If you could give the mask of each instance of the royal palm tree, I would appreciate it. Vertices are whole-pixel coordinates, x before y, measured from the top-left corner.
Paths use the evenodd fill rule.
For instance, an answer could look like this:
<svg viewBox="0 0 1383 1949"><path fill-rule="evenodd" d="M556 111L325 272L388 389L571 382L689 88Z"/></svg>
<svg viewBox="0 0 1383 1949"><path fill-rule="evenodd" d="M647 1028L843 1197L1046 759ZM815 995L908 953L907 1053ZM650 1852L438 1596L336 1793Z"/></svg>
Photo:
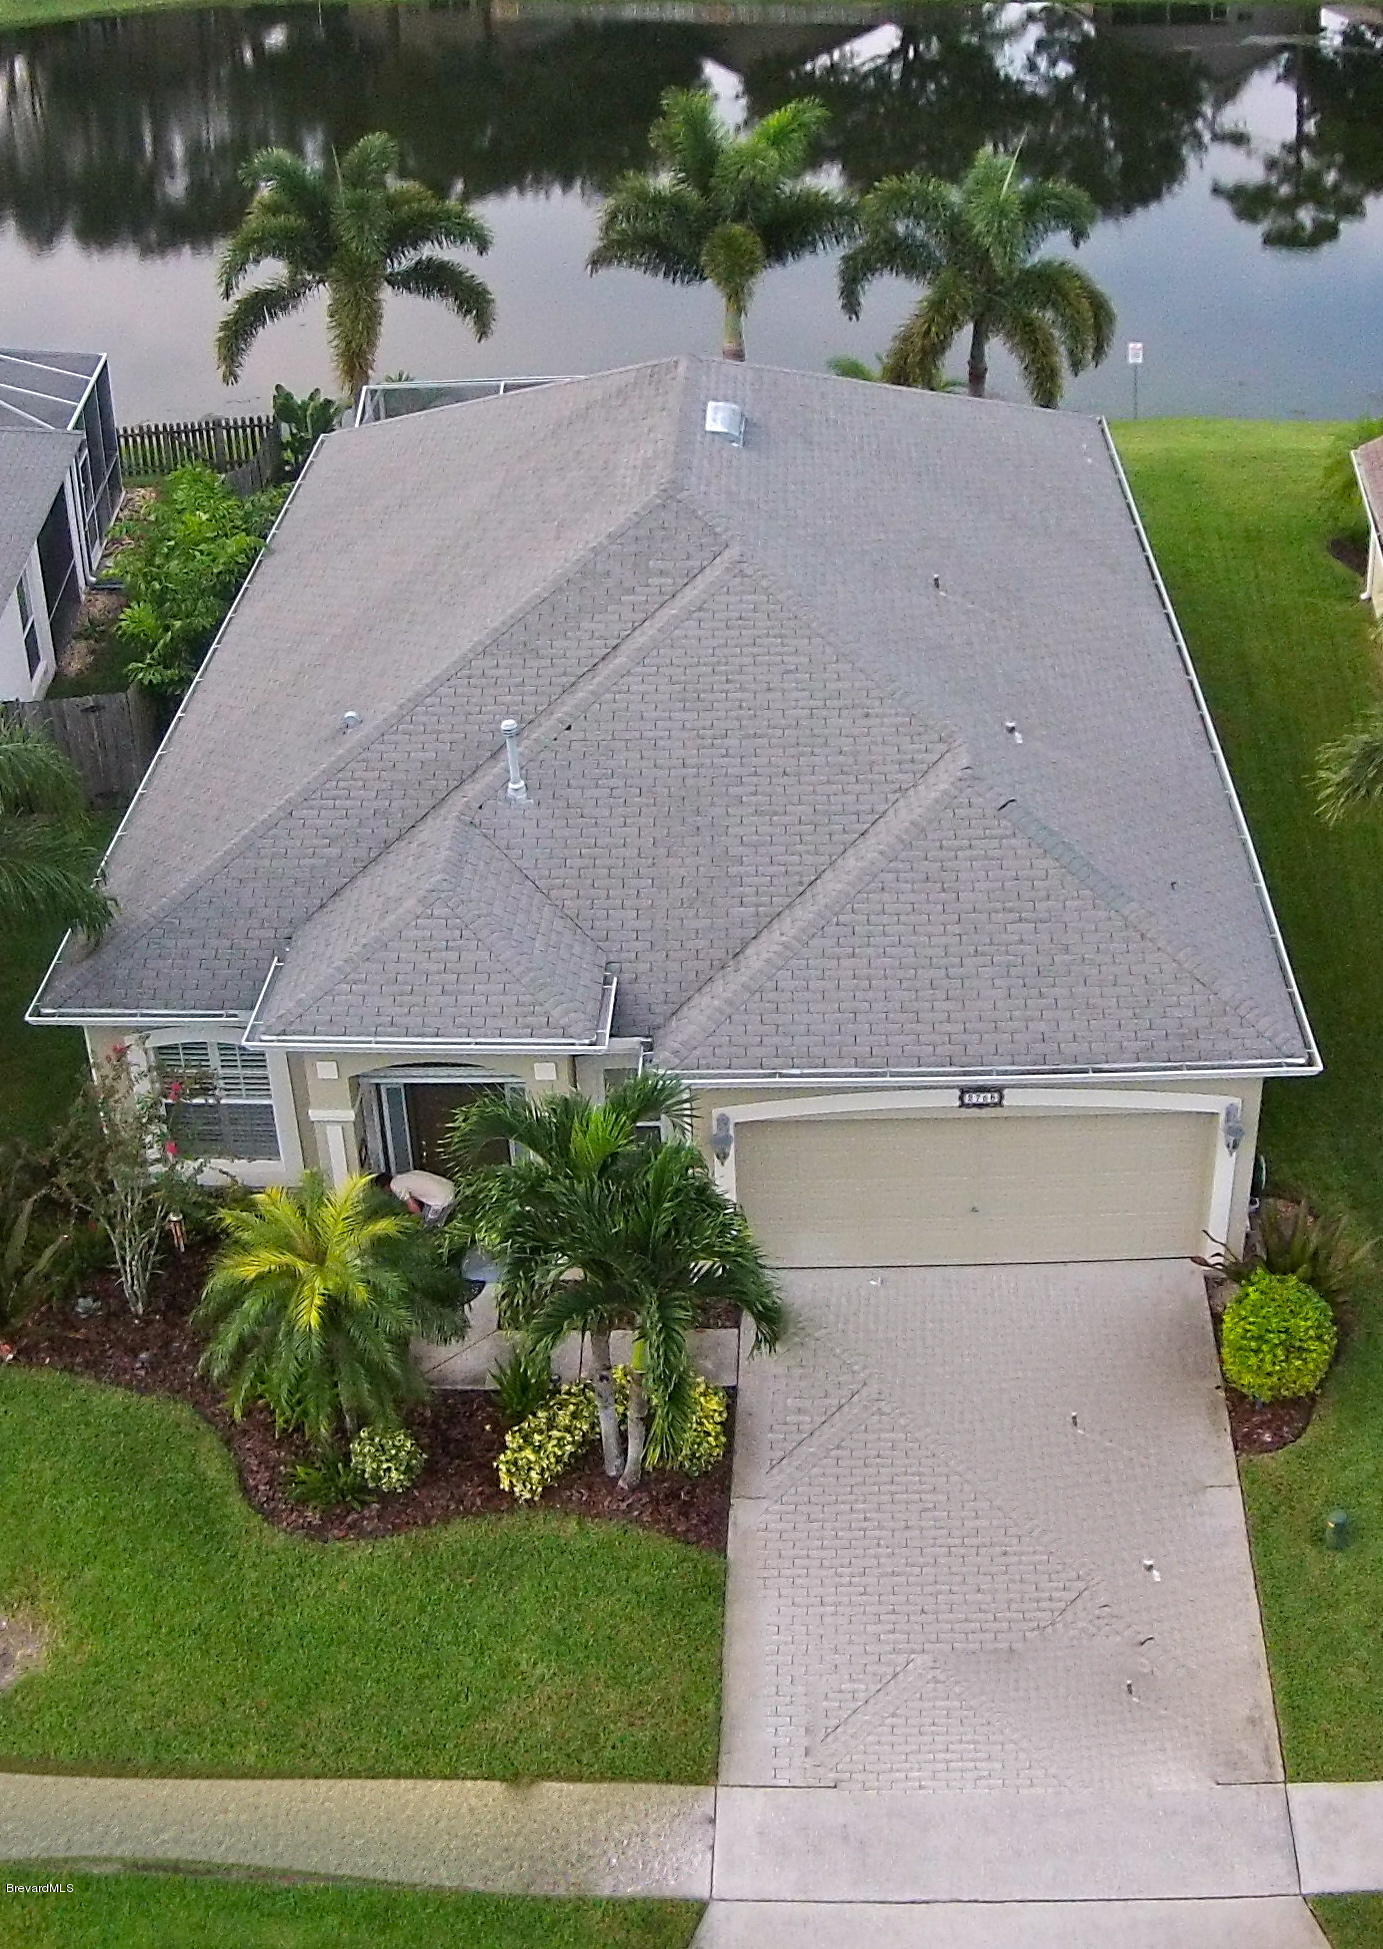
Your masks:
<svg viewBox="0 0 1383 1949"><path fill-rule="evenodd" d="M492 243L489 229L459 198L442 198L419 182L398 179L399 149L393 137L377 132L362 137L341 157L319 169L286 149L264 149L249 160L241 174L253 193L247 212L226 245L220 263L221 296L230 303L216 334L216 353L223 381L234 383L259 332L325 292L328 330L336 371L352 396L368 381L378 352L386 290L439 301L471 325L479 339L490 334L494 313L493 293L473 272L437 251L457 247L485 253ZM242 291L249 272L271 261L281 267L279 275Z"/></svg>
<svg viewBox="0 0 1383 1949"><path fill-rule="evenodd" d="M587 262L591 272L616 266L644 271L682 285L709 283L720 295L724 309L723 355L730 359L744 359L744 318L763 271L815 253L847 238L853 221L851 201L832 189L805 181L827 114L821 103L808 97L790 102L738 135L723 123L705 89L667 89L649 137L658 166L651 174L630 173L617 182L603 206L597 243Z"/></svg>
<svg viewBox="0 0 1383 1949"><path fill-rule="evenodd" d="M756 1325L756 1348L776 1345L782 1322L781 1304L742 1214L713 1184L699 1150L689 1141L690 1105L685 1086L674 1077L649 1072L613 1090L599 1106L579 1094L555 1095L534 1104L515 1099L486 1101L459 1118L454 1153L460 1163L500 1136L522 1147L518 1162L479 1173L480 1196L472 1196L467 1221L502 1260L501 1315L542 1356L575 1331L590 1340L606 1472L628 1489L638 1485L645 1457L654 1464L673 1462L685 1437L692 1408L694 1374L686 1336L718 1302L740 1305ZM610 1357L610 1334L620 1326L633 1330L627 1445L618 1426ZM676 1134L659 1148L649 1145L638 1127L665 1118Z"/></svg>
<svg viewBox="0 0 1383 1949"><path fill-rule="evenodd" d="M458 1338L464 1327L460 1279L444 1265L434 1236L397 1202L381 1194L368 1176L354 1176L338 1189L329 1189L317 1173L307 1173L300 1189L271 1187L221 1217L225 1235L193 1321L210 1335L201 1370L227 1390L228 1405L237 1417L256 1402L268 1404L280 1429L301 1428L320 1446L369 1422L391 1424L404 1404L427 1391L410 1354L413 1337L442 1342Z"/></svg>
<svg viewBox="0 0 1383 1949"><path fill-rule="evenodd" d="M72 765L51 740L0 710L0 932L28 923L77 928L93 939L100 937L112 919L112 902L94 881L102 848L85 812L80 781Z"/></svg>
<svg viewBox="0 0 1383 1949"><path fill-rule="evenodd" d="M1033 403L1054 407L1062 395L1065 365L1076 374L1106 357L1113 335L1114 310L1100 287L1069 260L1034 255L1046 239L1064 233L1078 246L1088 235L1098 213L1090 197L1068 182L1029 179L1019 173L1018 158L982 149L960 184L918 175L895 176L880 183L860 201L860 237L843 258L840 281L842 304L849 317L858 318L863 290L875 277L889 272L926 285L927 291L896 335L884 360L883 377L894 383L934 387L955 339L969 330L968 392L985 396L990 342L1005 344L1019 365Z"/></svg>

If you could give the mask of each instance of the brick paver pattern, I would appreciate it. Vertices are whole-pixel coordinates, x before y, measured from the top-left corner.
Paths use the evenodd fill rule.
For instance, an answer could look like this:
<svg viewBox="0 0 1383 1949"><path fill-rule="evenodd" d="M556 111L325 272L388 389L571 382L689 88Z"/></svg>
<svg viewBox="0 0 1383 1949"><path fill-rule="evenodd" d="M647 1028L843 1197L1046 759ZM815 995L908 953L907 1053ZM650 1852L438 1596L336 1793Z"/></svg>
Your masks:
<svg viewBox="0 0 1383 1949"><path fill-rule="evenodd" d="M780 1355L749 1362L741 1390L732 1549L724 1779L739 1783L927 1789L1167 1788L1282 1778L1244 1524L1200 1275L1187 1265L1152 1264L807 1271L783 1274L792 1327Z"/></svg>

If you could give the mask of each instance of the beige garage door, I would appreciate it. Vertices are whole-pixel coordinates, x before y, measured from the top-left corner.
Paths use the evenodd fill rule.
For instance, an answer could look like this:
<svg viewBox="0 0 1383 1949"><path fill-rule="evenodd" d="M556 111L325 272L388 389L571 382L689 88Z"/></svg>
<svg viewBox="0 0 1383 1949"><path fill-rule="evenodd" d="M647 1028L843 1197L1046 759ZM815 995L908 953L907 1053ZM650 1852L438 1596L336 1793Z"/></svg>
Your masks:
<svg viewBox="0 0 1383 1949"><path fill-rule="evenodd" d="M1205 1250L1215 1119L1194 1113L996 1114L980 1111L948 1117L800 1119L736 1125L736 1191L771 1262L785 1266L1024 1263L1183 1256Z"/></svg>

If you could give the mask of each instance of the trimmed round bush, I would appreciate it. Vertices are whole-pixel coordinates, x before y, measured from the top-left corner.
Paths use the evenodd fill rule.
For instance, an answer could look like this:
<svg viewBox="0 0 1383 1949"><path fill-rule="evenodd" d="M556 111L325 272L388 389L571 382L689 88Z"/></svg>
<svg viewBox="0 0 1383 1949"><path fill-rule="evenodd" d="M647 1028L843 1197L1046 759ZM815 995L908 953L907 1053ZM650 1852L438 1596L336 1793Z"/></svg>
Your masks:
<svg viewBox="0 0 1383 1949"><path fill-rule="evenodd" d="M425 1462L424 1452L416 1440L403 1429L368 1427L358 1433L351 1444L350 1457L352 1468L369 1488L384 1493L399 1493L411 1487L420 1474Z"/></svg>
<svg viewBox="0 0 1383 1949"><path fill-rule="evenodd" d="M1230 1384L1254 1400L1268 1402L1311 1394L1321 1385L1336 1351L1337 1330L1329 1303L1309 1285L1294 1276L1273 1274L1261 1269L1251 1274L1224 1314L1221 1351L1224 1374Z"/></svg>

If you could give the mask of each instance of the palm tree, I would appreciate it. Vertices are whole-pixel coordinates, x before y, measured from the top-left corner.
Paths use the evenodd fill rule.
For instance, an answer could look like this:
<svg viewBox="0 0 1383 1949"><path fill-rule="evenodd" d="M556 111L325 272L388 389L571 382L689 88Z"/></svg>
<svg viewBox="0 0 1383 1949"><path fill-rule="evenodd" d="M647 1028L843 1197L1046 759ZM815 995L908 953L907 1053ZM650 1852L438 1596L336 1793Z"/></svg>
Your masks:
<svg viewBox="0 0 1383 1949"><path fill-rule="evenodd" d="M1334 826L1353 813L1383 803L1383 705L1370 710L1354 730L1322 746L1316 760L1317 809L1326 823Z"/></svg>
<svg viewBox="0 0 1383 1949"><path fill-rule="evenodd" d="M392 136L377 132L362 137L341 157L320 170L290 151L274 148L259 151L245 166L241 176L254 193L245 216L225 247L220 264L221 295L229 304L216 334L216 353L223 381L234 383L258 334L320 292L326 294L328 330L336 369L346 390L353 395L368 381L379 349L385 290L438 300L470 324L482 340L492 329L495 305L489 288L474 273L436 250L448 247L487 252L493 239L488 228L459 198L441 199L420 182L398 179L399 149ZM281 274L242 292L247 274L268 261L281 265Z"/></svg>
<svg viewBox="0 0 1383 1949"><path fill-rule="evenodd" d="M0 925L5 929L31 923L77 928L93 939L99 938L113 918L113 903L94 881L102 849L85 811L80 781L74 767L49 739L0 709Z"/></svg>
<svg viewBox="0 0 1383 1949"><path fill-rule="evenodd" d="M1077 246L1087 237L1098 213L1092 199L1068 182L1024 178L1018 172L1018 159L984 149L959 184L913 174L885 179L860 202L860 238L842 259L840 295L847 316L858 318L862 293L871 279L889 272L927 285L927 291L896 335L884 360L883 377L893 383L934 386L954 341L969 327L968 390L975 397L985 396L990 341L1005 344L1019 364L1030 396L1040 407L1058 404L1064 384L1063 360L1074 374L1104 359L1110 347L1115 320L1112 304L1100 288L1069 260L1033 254L1052 235L1067 234Z"/></svg>
<svg viewBox="0 0 1383 1949"><path fill-rule="evenodd" d="M755 1323L755 1348L776 1345L782 1326L782 1307L742 1213L714 1186L699 1150L689 1141L690 1105L685 1086L675 1078L650 1072L615 1089L601 1106L578 1094L552 1096L538 1103L498 1099L481 1103L458 1120L455 1154L460 1162L497 1137L508 1137L526 1152L516 1163L481 1172L482 1193L471 1202L470 1222L504 1261L500 1314L543 1356L573 1331L589 1336L606 1471L628 1489L637 1485L645 1458L655 1464L673 1461L687 1432L694 1386L687 1334L717 1302L739 1304ZM633 1330L627 1446L619 1430L610 1360L610 1332L623 1325ZM678 1134L656 1149L643 1140L638 1127L656 1116L668 1120Z"/></svg>
<svg viewBox="0 0 1383 1949"><path fill-rule="evenodd" d="M227 1390L228 1405L237 1417L257 1401L270 1406L280 1429L300 1428L323 1447L342 1429L351 1434L366 1422L392 1423L403 1405L427 1391L410 1354L410 1339L455 1340L464 1329L460 1280L444 1266L436 1241L404 1207L380 1194L369 1176L354 1176L338 1189L328 1189L318 1173L307 1173L299 1190L275 1186L255 1195L248 1207L223 1213L224 1238L193 1320L210 1335L201 1370Z"/></svg>
<svg viewBox="0 0 1383 1949"><path fill-rule="evenodd" d="M833 190L803 181L828 113L811 97L789 102L739 135L726 128L706 90L673 88L663 93L661 114L649 133L658 168L651 174L630 173L619 180L603 206L597 245L587 261L591 272L615 266L645 271L683 285L710 283L724 303L723 356L744 359L744 317L763 271L796 260L846 239L854 225L851 201Z"/></svg>

